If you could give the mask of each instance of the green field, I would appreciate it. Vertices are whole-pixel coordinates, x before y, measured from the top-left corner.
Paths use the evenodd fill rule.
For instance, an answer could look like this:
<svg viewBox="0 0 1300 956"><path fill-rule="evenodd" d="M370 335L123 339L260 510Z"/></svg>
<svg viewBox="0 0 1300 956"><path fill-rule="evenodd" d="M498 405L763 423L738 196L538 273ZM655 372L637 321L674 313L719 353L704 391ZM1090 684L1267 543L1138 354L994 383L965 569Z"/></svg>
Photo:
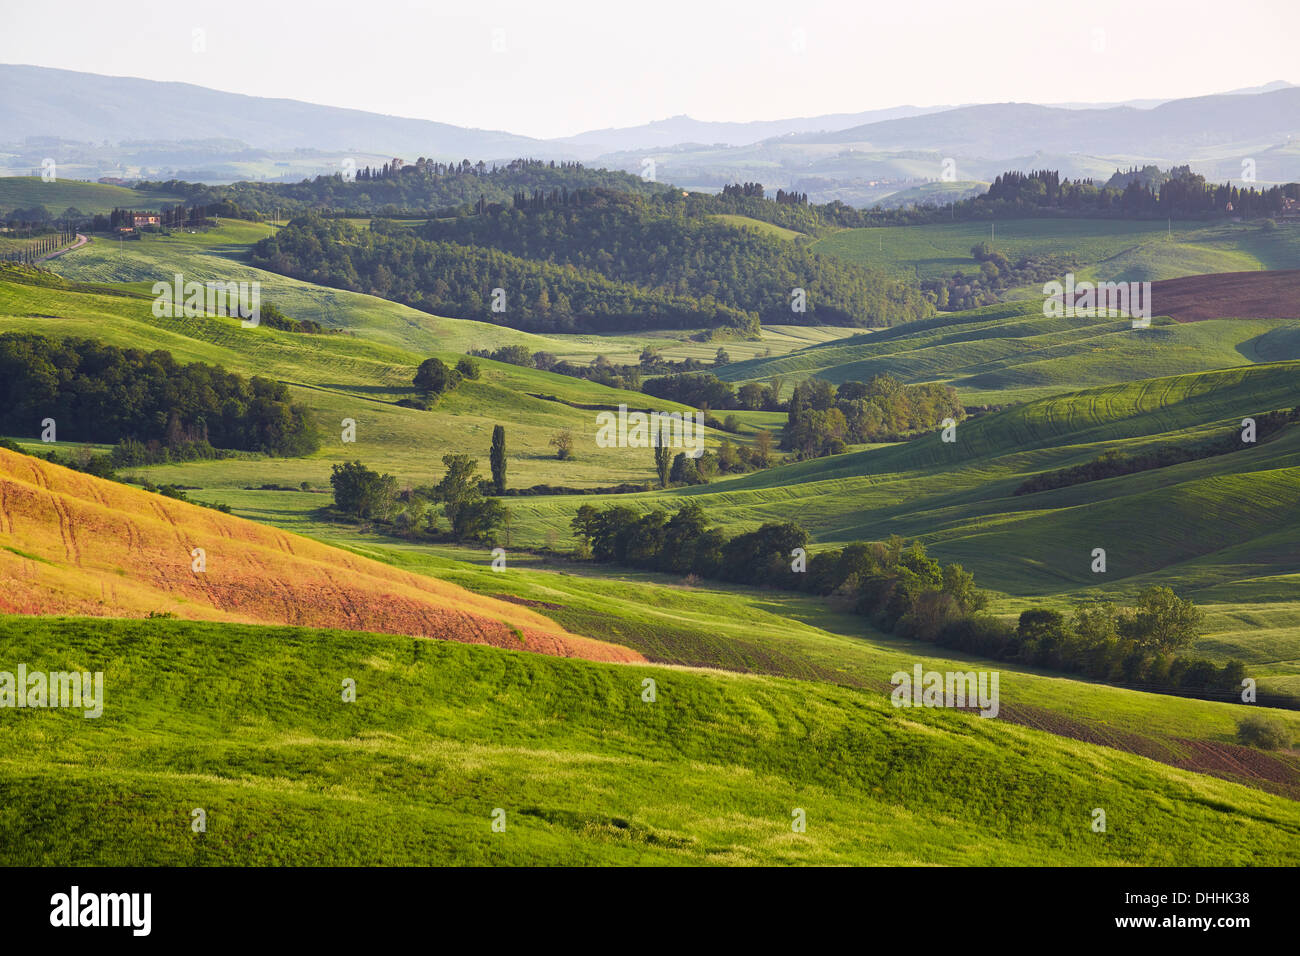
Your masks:
<svg viewBox="0 0 1300 956"><path fill-rule="evenodd" d="M1191 651L1220 661L1238 657L1264 690L1300 691L1300 428L1231 454L1028 495L1012 494L1028 476L1088 462L1109 449L1137 452L1229 434L1245 417L1300 405L1300 322L1243 318L1134 330L1126 319L1046 319L1034 298L877 331L771 326L759 342L694 341L685 333L545 336L428 315L381 299L315 286L248 267L247 248L273 226L230 222L215 230L118 244L101 240L50 265L64 280L0 281L0 329L91 337L285 381L327 432L321 452L299 460L255 456L130 470L138 477L188 486L190 498L478 592L536 603L566 630L633 648L650 664L607 665L398 636L183 622L0 618L0 645L30 668L105 670L106 714L96 722L58 711L24 711L0 740L0 842L6 863L194 864L649 863L1294 865L1300 857L1300 754L1253 751L1236 745L1241 706L1148 694L1001 663L1001 717L890 706L887 682L897 669L989 670L978 658L880 634L838 600L738 587L530 554L529 548L572 546L570 521L581 504L674 509L689 499L729 533L770 521L798 521L819 548L899 534L972 571L1002 617L1097 597L1128 603L1147 585L1165 583L1206 610L1208 630ZM595 447L595 411L574 404L648 406L647 396L492 361L430 412L399 407L419 360L516 343L576 360L634 361L648 343L670 357L710 361L720 344L734 360L716 371L728 381L862 380L887 371L909 382L950 382L968 405L1008 405L959 424L955 445L928 436L661 493L508 498L507 572L491 571L489 551L395 538L371 527L339 524L325 514L330 465L356 457L410 485L437 481L448 451L486 457L493 424L506 425L511 487L545 483L589 488L652 477L649 451ZM1076 254L1095 270L1276 265L1296 237L1222 228L1165 239L1159 224L1112 224L1073 236L1042 231L1006 242ZM296 335L218 317L155 319L149 287L181 271L187 279L260 280L263 300L341 333ZM932 243L935 258L968 256L971 235L922 227L839 233L820 242ZM783 423L782 413L742 412L740 440ZM557 462L547 440L562 427L578 436L577 459ZM342 418L357 420L357 444L337 440ZM1108 550L1107 574L1089 571L1092 548ZM357 704L338 699L345 677L358 681ZM192 808L206 809L208 833L190 831ZM1300 713L1278 712L1293 738L1300 737ZM656 680L657 702L640 700L644 678ZM1096 807L1107 812L1106 834L1090 829ZM807 832L791 831L793 810L806 811ZM491 830L494 809L505 810L506 832ZM307 482L312 491L253 490Z"/></svg>
<svg viewBox="0 0 1300 956"><path fill-rule="evenodd" d="M0 331L29 331L94 338L122 347L167 349L180 360L211 362L247 374L258 374L289 384L294 397L312 411L327 437L322 451L310 459L240 459L140 470L160 480L215 486L327 484L331 464L356 458L391 471L404 481L427 484L441 476L444 453L478 450L485 457L494 424L509 423L513 484L524 486L543 483L582 486L649 480L654 473L651 452L597 448L595 412L563 404L649 406L682 412L685 407L573 378L480 359L481 380L468 382L442 399L434 413L401 407L394 403L417 394L411 382L417 364L431 354L455 362L457 346L473 341L473 324L411 313L405 326L396 326L382 301L340 292L340 318L356 320L355 334L298 335L267 328L243 329L237 320L223 317L155 318L149 295L128 296L0 282ZM574 432L576 459L559 462L548 443L552 435L566 427ZM341 422L348 417L357 423L357 442L343 445ZM463 340L438 335L442 327L452 327Z"/></svg>
<svg viewBox="0 0 1300 956"><path fill-rule="evenodd" d="M893 708L884 694L810 682L638 666L612 666L396 636L170 622L102 622L0 620L5 648L34 669L90 669L105 674L105 708L97 721L61 710L24 710L0 742L0 768L7 796L0 810L0 837L7 863L116 865L869 863L874 864L1295 864L1300 858L1300 811L1294 801L1098 746L956 711ZM343 679L356 681L357 702L341 702ZM1106 811L1106 833L1091 830L1095 807ZM657 683L654 703L641 700L646 677ZM205 812L206 832L190 828L195 808ZM791 827L802 810L806 831Z"/></svg>
<svg viewBox="0 0 1300 956"><path fill-rule="evenodd" d="M182 197L159 192L140 190L114 185L59 178L56 170L56 178L48 182L37 176L0 176L0 212L9 213L15 209L42 206L53 216L61 216L70 206L85 214L108 213L114 208L159 210L163 205L173 205L182 201Z"/></svg>
<svg viewBox="0 0 1300 956"><path fill-rule="evenodd" d="M1300 223L1281 223L1275 232L1264 232L1258 223L1200 224L1087 219L1024 219L986 223L964 222L915 226L842 230L815 241L812 248L859 264L921 279L947 277L960 270L971 276L979 269L969 250L980 241L989 241L1013 261L1024 255L1067 257L1077 263L1074 269L1079 278L1110 281L1151 281L1201 273L1293 268L1300 259ZM1010 298L1027 290L1008 292Z"/></svg>
<svg viewBox="0 0 1300 956"><path fill-rule="evenodd" d="M1191 372L1300 358L1300 322L1293 319L1227 318L1186 324L1155 317L1149 329L1133 330L1131 321L1123 318L1045 318L1041 298L949 314L801 349L784 355L737 362L717 370L720 377L731 382L766 381L779 375L789 384L814 376L835 383L864 380L886 372L908 382L941 382L954 386L966 405L1001 404L1032 399L1084 387Z"/></svg>
<svg viewBox="0 0 1300 956"><path fill-rule="evenodd" d="M472 348L492 348L508 345L524 345L535 351L548 351L573 362L588 362L601 354L615 362L635 362L646 345L656 346L667 359L682 360L688 357L710 362L721 345L736 359L777 354L847 336L853 329L775 325L764 329L760 341L725 339L711 343L690 340L697 330L656 330L644 333L602 335L585 333L548 336L522 332L504 326L438 317L385 299L307 283L246 265L251 245L271 234L274 225L226 219L219 228L203 231L177 231L170 235L144 234L140 240L125 242L103 238L47 264L50 269L71 280L85 282L136 283L143 292L156 281L169 281L179 271L187 280L260 281L264 301L273 302L292 318L312 320L415 350L464 352Z"/></svg>
<svg viewBox="0 0 1300 956"><path fill-rule="evenodd" d="M714 485L644 495L523 498L512 500L514 543L530 546L569 540L569 521L581 504L674 508L687 499L700 503L712 520L735 532L768 521L793 520L808 529L820 545L901 535L925 542L938 557L963 562L984 586L1004 594L995 607L1008 615L1046 600L1066 609L1073 600L1091 597L1130 600L1147 584L1166 584L1206 605L1210 630L1196 648L1209 656L1243 658L1274 688L1300 687L1300 556L1293 543L1300 532L1300 431L1230 455L1024 496L1011 494L1023 479L1039 472L1080 464L1111 448L1134 451L1162 444L1195 441L1230 431L1247 415L1300 404L1299 363L1289 362L1103 387L1034 402L963 424L955 446L929 439L779 467ZM298 523L314 506L309 496L282 495L264 507L257 492L241 498L215 494L242 514L316 534ZM1107 548L1110 568L1103 580L1089 572L1093 547Z"/></svg>
<svg viewBox="0 0 1300 956"><path fill-rule="evenodd" d="M712 218L726 223L733 226L743 226L773 237L788 240L796 239L804 234L797 231L742 215L726 214L720 214L712 217Z"/></svg>

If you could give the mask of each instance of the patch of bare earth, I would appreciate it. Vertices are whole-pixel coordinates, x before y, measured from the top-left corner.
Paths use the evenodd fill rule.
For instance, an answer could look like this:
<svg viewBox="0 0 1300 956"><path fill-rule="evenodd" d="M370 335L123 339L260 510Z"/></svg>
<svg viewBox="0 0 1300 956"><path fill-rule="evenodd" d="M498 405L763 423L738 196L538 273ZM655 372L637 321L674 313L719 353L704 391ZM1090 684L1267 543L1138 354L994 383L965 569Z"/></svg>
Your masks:
<svg viewBox="0 0 1300 956"><path fill-rule="evenodd" d="M1151 288L1152 315L1170 317L1182 323L1221 318L1300 318L1300 269L1198 275L1153 282Z"/></svg>
<svg viewBox="0 0 1300 956"><path fill-rule="evenodd" d="M1079 721L1042 708L1025 705L1004 705L1000 707L999 719L1055 734L1136 754L1178 768L1211 775L1294 799L1300 799L1300 764L1294 755L1287 753L1272 754L1237 744L1212 742L1179 737L1148 736L1107 727L1098 723Z"/></svg>

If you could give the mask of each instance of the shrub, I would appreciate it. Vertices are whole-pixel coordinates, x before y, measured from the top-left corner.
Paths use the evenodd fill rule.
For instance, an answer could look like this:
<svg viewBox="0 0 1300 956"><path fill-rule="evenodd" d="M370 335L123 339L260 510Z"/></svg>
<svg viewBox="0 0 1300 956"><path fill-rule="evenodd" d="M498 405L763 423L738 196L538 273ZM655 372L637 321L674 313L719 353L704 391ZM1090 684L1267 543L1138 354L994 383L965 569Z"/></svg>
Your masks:
<svg viewBox="0 0 1300 956"><path fill-rule="evenodd" d="M417 372L413 379L413 384L427 394L436 396L455 388L460 382L460 373L450 368L437 357L427 359L418 367Z"/></svg>
<svg viewBox="0 0 1300 956"><path fill-rule="evenodd" d="M563 429L552 436L548 443L552 447L556 448L556 457L560 460L567 460L571 458L573 454L574 438L573 433L568 429Z"/></svg>
<svg viewBox="0 0 1300 956"><path fill-rule="evenodd" d="M1277 718L1261 714L1253 714L1242 719L1238 725L1238 738L1243 744L1265 750L1283 749L1290 746L1290 735L1285 725Z"/></svg>

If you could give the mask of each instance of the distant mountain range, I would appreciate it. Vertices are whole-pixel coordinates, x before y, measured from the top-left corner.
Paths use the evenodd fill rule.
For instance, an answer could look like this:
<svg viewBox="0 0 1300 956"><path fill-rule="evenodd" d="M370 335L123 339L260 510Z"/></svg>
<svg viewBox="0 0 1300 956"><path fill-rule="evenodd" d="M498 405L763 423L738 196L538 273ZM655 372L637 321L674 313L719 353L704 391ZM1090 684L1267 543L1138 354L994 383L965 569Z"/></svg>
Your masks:
<svg viewBox="0 0 1300 956"><path fill-rule="evenodd" d="M295 101L234 94L185 83L110 76L23 65L0 65L0 140L19 143L33 136L96 142L144 141L231 138L258 149L287 150L304 147L410 156L438 154L439 158L501 158L534 155L543 142L529 137Z"/></svg>
<svg viewBox="0 0 1300 956"><path fill-rule="evenodd" d="M1300 136L1300 87L1289 87L1255 95L1225 94L1170 101L1146 110L1127 107L1066 109L1022 103L991 104L961 107L922 117L915 116L870 123L827 134L804 134L798 141L826 143L868 143L876 149L945 149L955 154L991 157L1045 149L1158 156L1185 156L1209 147L1237 144L1265 147Z"/></svg>
<svg viewBox="0 0 1300 956"><path fill-rule="evenodd" d="M901 106L892 108L855 113L828 114L814 117L752 122L705 122L683 115L638 126L590 131L573 136L550 140L554 144L568 146L579 152L599 154L655 148L664 148L685 144L744 146L767 139L795 134L834 131L886 120L931 114L951 109L951 106L916 107Z"/></svg>
<svg viewBox="0 0 1300 956"><path fill-rule="evenodd" d="M1142 109L1150 109L1171 101L1171 98L1157 98L1153 99L1137 99L1117 102L1101 103L1088 103L1074 102L1043 104L1066 109L1099 109L1126 106ZM1272 81L1274 82L1253 87L1242 88L1226 91L1223 95L1248 95L1275 91L1275 90L1291 88L1295 85L1284 81Z"/></svg>
<svg viewBox="0 0 1300 956"><path fill-rule="evenodd" d="M1009 103L895 108L755 122L705 122L683 115L636 126L596 130L551 140L295 101L222 92L189 84L107 76L26 65L0 65L0 173L25 174L52 155L71 177L198 178L213 183L245 178L290 179L337 170L347 157L359 163L386 156L497 161L514 158L571 159L640 173L652 159L659 179L694 188L713 189L726 182L750 179L807 192L816 202L836 197L861 205L939 178L942 160L954 159L962 182L986 181L1005 169L1050 165L1070 176L1108 176L1118 165L1189 163L1211 177L1236 177L1244 159L1257 160L1260 182L1300 179L1300 87L1282 81L1210 96L1170 100L1134 100L1118 104L1053 104Z"/></svg>

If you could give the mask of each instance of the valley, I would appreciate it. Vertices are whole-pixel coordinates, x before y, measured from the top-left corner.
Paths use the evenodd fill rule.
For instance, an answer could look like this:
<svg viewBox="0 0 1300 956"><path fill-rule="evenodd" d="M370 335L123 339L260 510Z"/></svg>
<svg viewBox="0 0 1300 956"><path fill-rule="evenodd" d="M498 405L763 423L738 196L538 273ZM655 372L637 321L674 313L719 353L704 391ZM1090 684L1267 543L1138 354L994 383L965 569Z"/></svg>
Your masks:
<svg viewBox="0 0 1300 956"><path fill-rule="evenodd" d="M884 111L847 126L754 125L778 140L734 142L744 125L675 120L550 140L436 123L442 146L387 159L392 139L426 142L427 124L285 100L249 103L250 156L221 140L187 145L194 157L266 171L302 130L343 129L366 145L336 173L327 144L300 142L303 180L0 177L1 252L58 234L89 239L36 267L0 263L0 671L104 674L102 716L0 703L0 862L13 866L1296 866L1300 850L1300 194L1281 158L1260 178L1220 184L1197 172L1229 162L1235 143L1274 144L1296 89L1283 86L1200 101L1208 116L1241 115L1216 144L1188 138L1185 100L1116 108L1114 130L1136 130L1141 108L1178 156L1141 166L1117 133L1051 169L998 158L1031 145L1017 118L1062 125L1075 108L1006 104ZM1049 314L1043 284L1070 274L1080 281L1152 283L1149 326L1124 313ZM255 284L260 316L158 310L156 284ZM609 440L600 425L631 410L703 421L703 455L680 442ZM997 690L993 707L926 698L896 707L899 674L952 675ZM184 94L104 82L106 102L150 93L170 117L187 115ZM81 167L170 148L162 141L69 152ZM948 142L960 144L961 179L930 175ZM658 142L678 126L717 134L718 142ZM92 119L58 105L69 131L92 131Z"/></svg>

